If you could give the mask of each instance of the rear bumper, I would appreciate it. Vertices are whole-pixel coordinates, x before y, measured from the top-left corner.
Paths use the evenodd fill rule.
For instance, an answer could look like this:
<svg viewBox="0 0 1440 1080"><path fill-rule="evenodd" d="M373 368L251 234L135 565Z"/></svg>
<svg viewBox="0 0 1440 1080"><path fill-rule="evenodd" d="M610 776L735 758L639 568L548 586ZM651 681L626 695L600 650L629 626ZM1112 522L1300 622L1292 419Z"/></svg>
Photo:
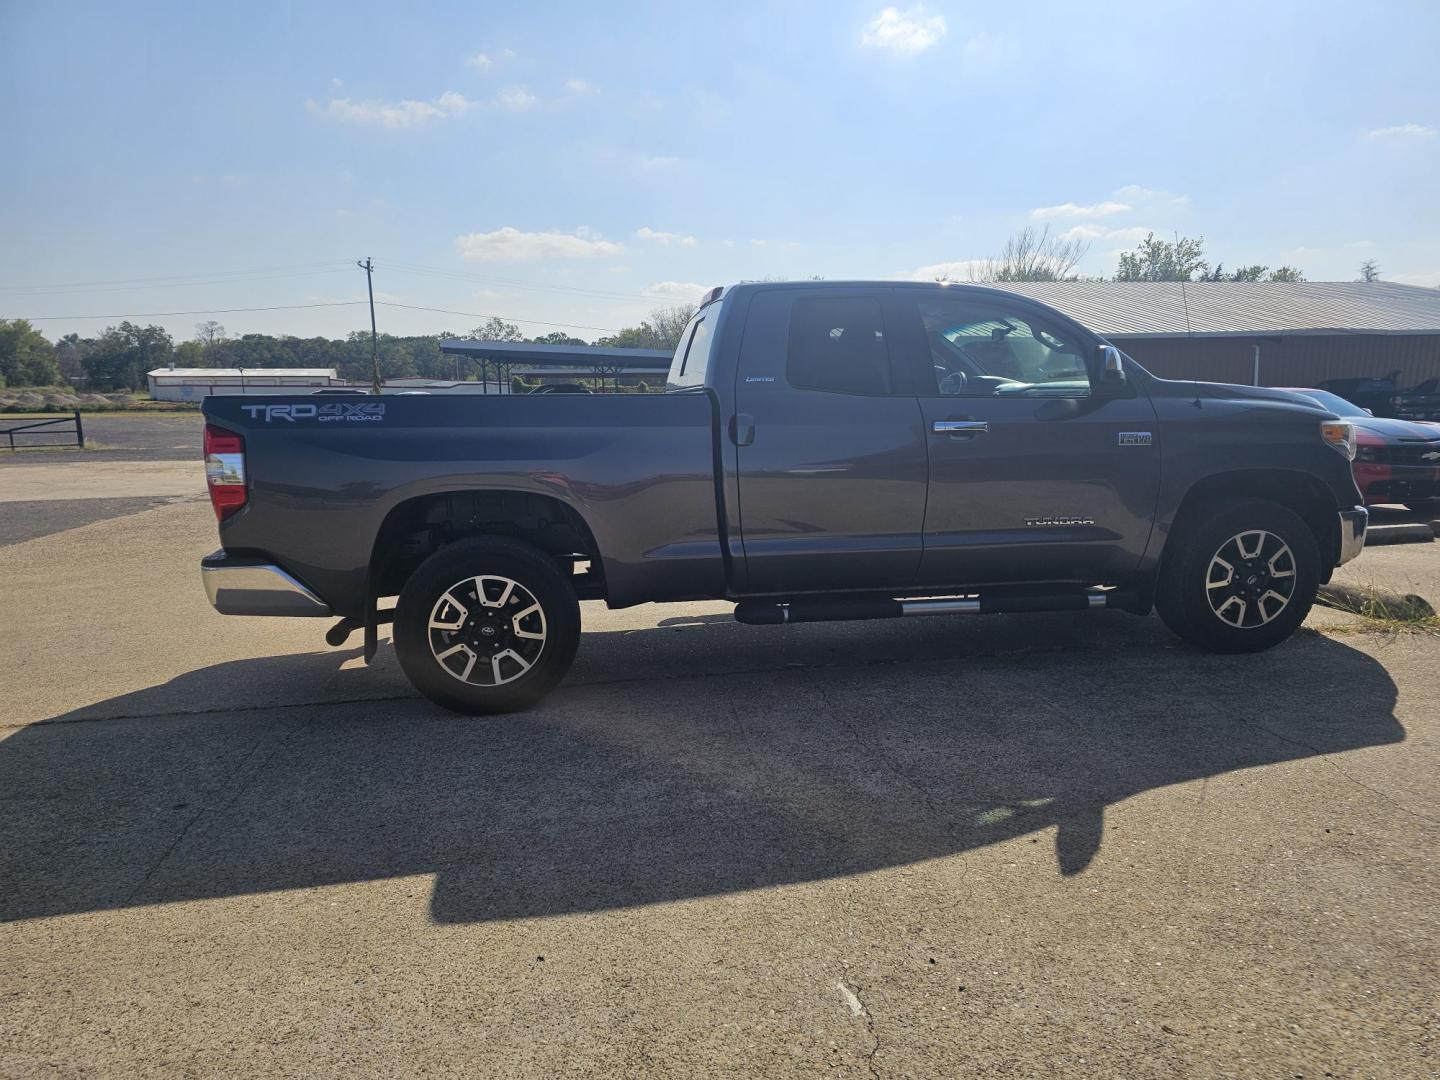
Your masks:
<svg viewBox="0 0 1440 1080"><path fill-rule="evenodd" d="M333 614L331 608L311 590L278 566L260 561L231 557L222 548L201 560L201 576L210 602L219 613L230 615L257 615L299 617L327 617Z"/></svg>
<svg viewBox="0 0 1440 1080"><path fill-rule="evenodd" d="M1368 512L1363 506L1339 511L1340 541L1336 566L1342 565L1352 560L1360 554L1365 544L1365 535L1368 522Z"/></svg>

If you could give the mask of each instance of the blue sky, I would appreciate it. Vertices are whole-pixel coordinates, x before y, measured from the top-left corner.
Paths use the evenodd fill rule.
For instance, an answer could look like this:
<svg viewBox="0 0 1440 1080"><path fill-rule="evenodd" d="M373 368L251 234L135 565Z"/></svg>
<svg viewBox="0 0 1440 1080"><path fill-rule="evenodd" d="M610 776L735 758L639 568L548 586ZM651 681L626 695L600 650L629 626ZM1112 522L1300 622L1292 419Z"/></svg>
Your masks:
<svg viewBox="0 0 1440 1080"><path fill-rule="evenodd" d="M1106 274L1145 231L1203 235L1212 260L1299 265L1312 280L1348 280L1373 256L1387 279L1440 286L1440 6L1433 3L981 3L607 4L77 4L0 0L0 146L0 315L38 318L329 303L364 297L357 257L374 257L381 329L402 333L468 328L479 319L392 306L401 304L515 318L529 334L571 323L587 339L712 284L759 277L928 277L997 251L1012 231L1034 223L1090 240L1085 272ZM369 324L361 307L214 314L231 331L337 335ZM39 321L47 335L101 330L107 319ZM152 317L182 339L207 315Z"/></svg>

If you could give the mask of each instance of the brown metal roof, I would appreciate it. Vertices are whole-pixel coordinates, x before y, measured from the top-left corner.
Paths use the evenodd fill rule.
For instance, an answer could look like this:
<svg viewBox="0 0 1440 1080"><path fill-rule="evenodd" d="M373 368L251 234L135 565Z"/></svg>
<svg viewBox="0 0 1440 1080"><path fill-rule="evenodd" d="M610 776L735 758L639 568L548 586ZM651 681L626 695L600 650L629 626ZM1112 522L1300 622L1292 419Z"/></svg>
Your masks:
<svg viewBox="0 0 1440 1080"><path fill-rule="evenodd" d="M1385 282L1029 282L990 284L1052 305L1101 335L1120 337L1165 337L1193 335L1260 336L1333 333L1391 334L1440 334L1440 289Z"/></svg>

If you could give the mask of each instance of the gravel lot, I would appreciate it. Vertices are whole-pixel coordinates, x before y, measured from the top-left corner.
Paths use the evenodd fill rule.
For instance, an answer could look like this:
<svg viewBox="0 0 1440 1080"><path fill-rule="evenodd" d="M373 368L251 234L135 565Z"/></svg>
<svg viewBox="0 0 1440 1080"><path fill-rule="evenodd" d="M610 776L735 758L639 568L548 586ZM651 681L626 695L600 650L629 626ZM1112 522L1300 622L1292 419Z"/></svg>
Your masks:
<svg viewBox="0 0 1440 1080"><path fill-rule="evenodd" d="M587 603L581 657L565 685L531 714L480 721L451 717L411 694L386 647L374 667L321 643L323 621L223 619L207 607L194 563L216 543L208 505L184 501L139 508L0 548L0 671L7 672L0 752L0 1075L310 1074L1279 1077L1435 1076L1440 640L1368 633L1359 619L1319 610L1295 641L1260 657L1213 657L1181 647L1156 622L1108 612L757 628L738 626L719 603L609 611ZM1429 580L1424 547L1366 552L1354 571Z"/></svg>

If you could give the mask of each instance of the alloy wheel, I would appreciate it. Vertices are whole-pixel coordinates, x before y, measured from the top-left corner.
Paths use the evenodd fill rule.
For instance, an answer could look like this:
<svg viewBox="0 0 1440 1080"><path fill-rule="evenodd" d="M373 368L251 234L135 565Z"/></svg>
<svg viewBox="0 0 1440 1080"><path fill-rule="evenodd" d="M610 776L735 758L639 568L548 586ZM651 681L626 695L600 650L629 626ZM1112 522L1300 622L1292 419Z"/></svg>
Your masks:
<svg viewBox="0 0 1440 1080"><path fill-rule="evenodd" d="M443 592L432 607L428 621L429 648L436 662L452 677L466 684L485 687L499 687L523 677L535 665L546 647L547 627L544 610L533 594L519 582L504 576L484 575L462 579Z"/></svg>
<svg viewBox="0 0 1440 1080"><path fill-rule="evenodd" d="M1288 607L1296 589L1297 577L1295 555L1282 538L1272 532L1256 529L1235 534L1221 545L1209 562L1205 582L1206 594L1212 612L1226 624L1239 629L1251 629L1268 624Z"/></svg>

